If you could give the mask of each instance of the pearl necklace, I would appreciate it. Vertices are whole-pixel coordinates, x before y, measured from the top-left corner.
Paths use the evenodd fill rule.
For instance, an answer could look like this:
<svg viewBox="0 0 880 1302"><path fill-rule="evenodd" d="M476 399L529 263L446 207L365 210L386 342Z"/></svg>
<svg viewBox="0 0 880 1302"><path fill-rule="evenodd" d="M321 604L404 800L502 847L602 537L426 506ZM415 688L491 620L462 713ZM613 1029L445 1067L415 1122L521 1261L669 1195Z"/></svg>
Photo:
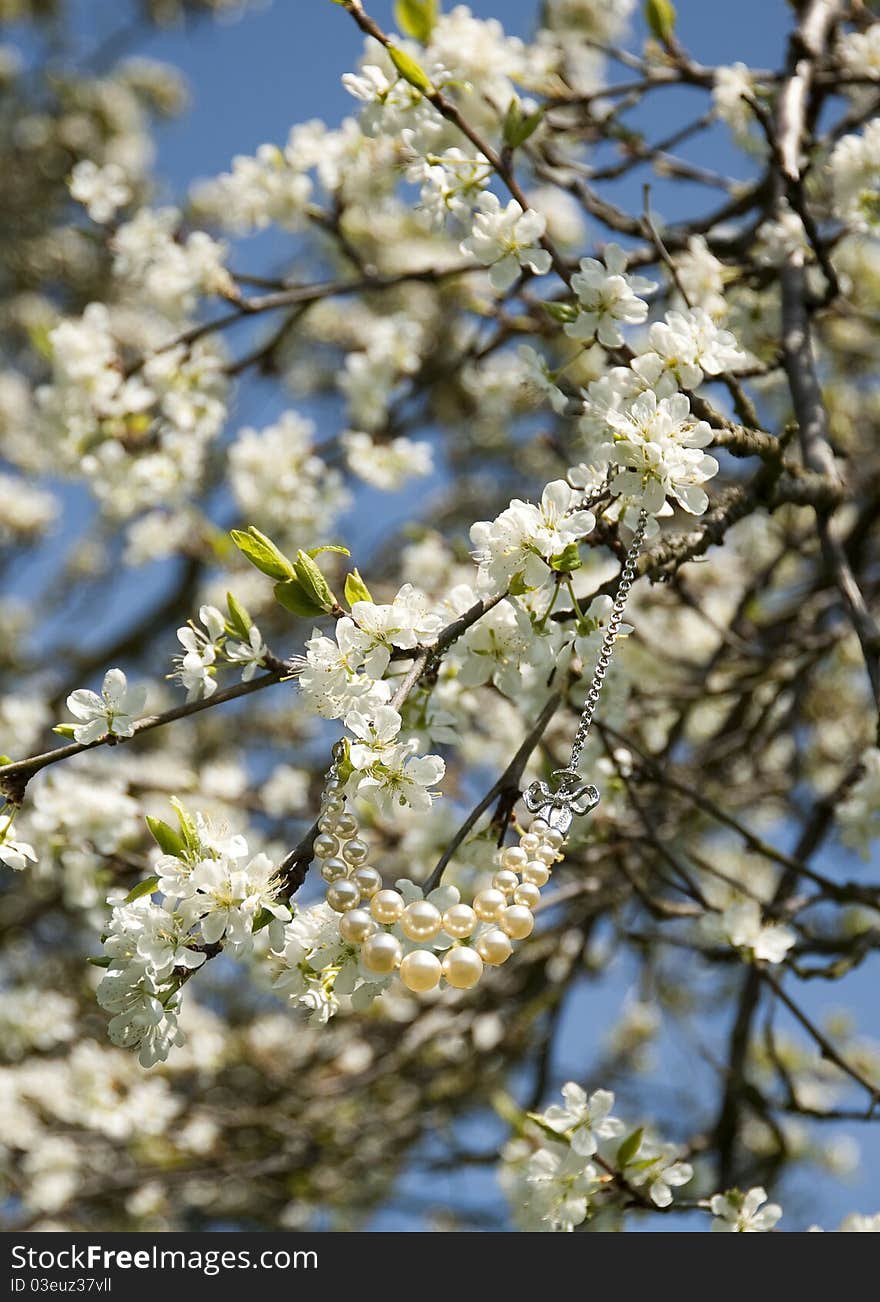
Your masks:
<svg viewBox="0 0 880 1302"><path fill-rule="evenodd" d="M359 950L364 969L378 979L397 973L404 987L415 993L426 993L444 984L457 989L470 989L478 983L486 967L500 966L512 956L515 943L525 940L535 928L534 910L555 865L563 859L562 849L574 815L588 814L600 800L597 787L582 781L577 770L612 654L647 524L647 514L642 510L621 573L612 608L567 765L551 774L551 784L534 781L523 794L524 805L535 816L516 844L500 849L491 887L477 892L471 905L458 902L442 911L429 899L406 900L399 890L384 888L380 873L367 863L370 848L361 836L357 818L346 800L338 769L345 755L344 742L336 742L325 786L313 851L327 885L326 902L339 916L339 933L344 942ZM442 958L434 949L440 939Z"/></svg>

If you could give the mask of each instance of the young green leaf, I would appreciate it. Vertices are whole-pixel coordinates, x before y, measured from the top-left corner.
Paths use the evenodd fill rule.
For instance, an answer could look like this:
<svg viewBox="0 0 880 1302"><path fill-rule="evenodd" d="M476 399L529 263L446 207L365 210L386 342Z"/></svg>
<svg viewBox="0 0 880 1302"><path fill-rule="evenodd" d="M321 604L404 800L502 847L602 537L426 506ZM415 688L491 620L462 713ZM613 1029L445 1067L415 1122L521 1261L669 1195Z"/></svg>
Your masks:
<svg viewBox="0 0 880 1302"><path fill-rule="evenodd" d="M416 89L426 96L430 96L435 93L435 89L426 73L419 63L404 51L392 45L388 45L386 49L399 75Z"/></svg>
<svg viewBox="0 0 880 1302"><path fill-rule="evenodd" d="M156 890L159 881L158 877L153 876L139 883L125 896L124 903L131 903L142 897L152 893Z"/></svg>
<svg viewBox="0 0 880 1302"><path fill-rule="evenodd" d="M645 18L648 26L654 36L664 44L668 44L674 36L677 14L675 7L671 0L646 0L645 7Z"/></svg>
<svg viewBox="0 0 880 1302"><path fill-rule="evenodd" d="M623 1169L633 1160L641 1145L645 1129L641 1127L634 1131L622 1141L617 1151L616 1164L619 1169Z"/></svg>
<svg viewBox="0 0 880 1302"><path fill-rule="evenodd" d="M299 580L295 578L287 581L276 583L273 590L276 599L280 605L298 617L313 618L325 613L324 608L313 600L306 592Z"/></svg>
<svg viewBox="0 0 880 1302"><path fill-rule="evenodd" d="M577 318L578 310L574 305L550 301L541 303L544 311L554 320L562 324L566 324L572 322Z"/></svg>
<svg viewBox="0 0 880 1302"><path fill-rule="evenodd" d="M350 556L351 554L349 549L341 545L333 544L326 544L311 549L307 549L307 555L313 559L323 552L331 552L340 554L346 556Z"/></svg>
<svg viewBox="0 0 880 1302"><path fill-rule="evenodd" d="M146 815L146 822L149 830L157 844L164 854L180 857L186 853L186 844L182 836L163 820Z"/></svg>
<svg viewBox="0 0 880 1302"><path fill-rule="evenodd" d="M294 571L293 564L270 539L251 525L247 531L231 530L231 536L236 546L256 568L270 577L281 580L293 577Z"/></svg>
<svg viewBox="0 0 880 1302"><path fill-rule="evenodd" d="M74 725L70 724L59 724L52 727L52 732L66 738L73 738L74 734Z"/></svg>
<svg viewBox="0 0 880 1302"><path fill-rule="evenodd" d="M538 127L542 119L544 111L542 106L530 113L524 113L520 100L515 95L509 103L503 123L503 143L509 149L516 149L528 140Z"/></svg>
<svg viewBox="0 0 880 1302"><path fill-rule="evenodd" d="M245 608L237 600L232 593L227 592L226 597L228 613L228 619L226 623L226 630L229 635L237 637L244 641L248 640L253 621Z"/></svg>
<svg viewBox="0 0 880 1302"><path fill-rule="evenodd" d="M563 550L550 558L550 565L553 570L560 573L570 573L582 567L582 562L577 543L571 542Z"/></svg>
<svg viewBox="0 0 880 1302"><path fill-rule="evenodd" d="M396 24L400 31L423 44L427 44L437 19L439 6L437 0L396 0L394 8L394 16Z"/></svg>
<svg viewBox="0 0 880 1302"><path fill-rule="evenodd" d="M199 848L200 842L198 831L195 821L177 797L171 797L170 802L177 815L182 837L187 849L194 851Z"/></svg>
<svg viewBox="0 0 880 1302"><path fill-rule="evenodd" d="M329 613L338 603L323 574L319 567L309 554L303 550L299 550L294 564L295 576L302 587L307 597L314 601L323 612Z"/></svg>
<svg viewBox="0 0 880 1302"><path fill-rule="evenodd" d="M372 597L369 589L356 568L346 576L344 591L345 599L350 608L356 602L361 600L372 602Z"/></svg>
<svg viewBox="0 0 880 1302"><path fill-rule="evenodd" d="M90 956L86 960L90 965L101 968L108 968L112 960L109 956L102 956L98 957L94 956Z"/></svg>

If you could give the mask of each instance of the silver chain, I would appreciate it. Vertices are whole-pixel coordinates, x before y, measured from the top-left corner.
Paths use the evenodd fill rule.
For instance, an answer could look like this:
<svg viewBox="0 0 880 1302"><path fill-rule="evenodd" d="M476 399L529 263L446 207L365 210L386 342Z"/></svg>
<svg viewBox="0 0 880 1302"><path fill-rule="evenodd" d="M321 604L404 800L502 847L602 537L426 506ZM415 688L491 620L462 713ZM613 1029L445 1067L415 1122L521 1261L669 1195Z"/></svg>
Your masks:
<svg viewBox="0 0 880 1302"><path fill-rule="evenodd" d="M636 564L646 532L648 516L644 509L640 511L634 535L623 564L608 623L598 655L592 678L573 743L569 760L564 773L569 774L572 782L577 779L577 769L584 746L588 737L606 673L609 667L629 593L635 578Z"/></svg>

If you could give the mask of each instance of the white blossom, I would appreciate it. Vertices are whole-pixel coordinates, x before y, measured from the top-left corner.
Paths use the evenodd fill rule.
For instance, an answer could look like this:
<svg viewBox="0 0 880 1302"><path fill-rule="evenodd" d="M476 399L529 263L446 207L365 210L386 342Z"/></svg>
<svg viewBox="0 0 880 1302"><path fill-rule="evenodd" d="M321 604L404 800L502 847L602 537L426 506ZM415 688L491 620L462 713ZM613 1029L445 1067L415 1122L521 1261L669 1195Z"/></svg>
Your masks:
<svg viewBox="0 0 880 1302"><path fill-rule="evenodd" d="M724 1194L715 1194L709 1202L714 1219L711 1226L712 1232L770 1232L782 1216L782 1209L778 1204L768 1203L766 1191L760 1187L754 1187L745 1193L733 1189Z"/></svg>
<svg viewBox="0 0 880 1302"><path fill-rule="evenodd" d="M641 324L647 318L648 306L641 296L656 288L656 284L642 277L626 274L627 256L621 247L613 243L606 246L602 261L592 258L581 259L579 272L572 277L572 287L577 297L577 317L565 325L565 332L571 337L585 342L595 338L606 348L616 348L624 343L621 325Z"/></svg>
<svg viewBox="0 0 880 1302"><path fill-rule="evenodd" d="M73 198L84 205L90 217L99 224L104 224L112 220L118 210L132 199L132 191L125 173L119 165L111 162L101 166L89 159L83 159L76 163L72 171L70 181L70 192Z"/></svg>
<svg viewBox="0 0 880 1302"><path fill-rule="evenodd" d="M142 684L130 687L122 670L114 667L105 674L100 695L87 689L76 689L67 697L67 706L74 717L82 721L72 730L75 740L81 744L89 744L107 735L130 737L134 734L136 721L142 712L146 701L147 688Z"/></svg>
<svg viewBox="0 0 880 1302"><path fill-rule="evenodd" d="M485 266L490 267L489 280L494 290L503 293L511 288L524 267L539 275L547 274L552 264L550 253L540 247L539 241L545 230L545 218L532 208L524 212L517 200L510 200L503 209L496 195L488 192L481 196L473 216L472 234L461 243L461 251L474 257Z"/></svg>

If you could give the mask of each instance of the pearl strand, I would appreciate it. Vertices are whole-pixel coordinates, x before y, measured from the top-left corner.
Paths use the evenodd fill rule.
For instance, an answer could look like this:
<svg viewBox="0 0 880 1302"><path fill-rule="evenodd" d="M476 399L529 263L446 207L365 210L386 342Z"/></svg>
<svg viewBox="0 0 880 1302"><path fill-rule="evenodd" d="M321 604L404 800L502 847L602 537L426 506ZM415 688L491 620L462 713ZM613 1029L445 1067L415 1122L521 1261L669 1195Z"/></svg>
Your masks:
<svg viewBox="0 0 880 1302"><path fill-rule="evenodd" d="M359 834L358 818L347 806L334 761L324 789L314 852L327 885L328 906L340 915L339 930L343 941L360 951L364 968L376 977L397 974L405 987L415 993L426 993L445 983L455 989L470 989L478 983L486 966L499 966L512 956L514 943L526 939L534 929L534 910L554 865L562 859L563 835L537 816L516 844L502 849L491 886L477 893L472 904L454 903L442 914L429 899L407 902L399 891L382 887L381 875L367 863L369 847ZM441 932L454 941L440 958L430 945ZM409 948L405 953L401 933Z"/></svg>

